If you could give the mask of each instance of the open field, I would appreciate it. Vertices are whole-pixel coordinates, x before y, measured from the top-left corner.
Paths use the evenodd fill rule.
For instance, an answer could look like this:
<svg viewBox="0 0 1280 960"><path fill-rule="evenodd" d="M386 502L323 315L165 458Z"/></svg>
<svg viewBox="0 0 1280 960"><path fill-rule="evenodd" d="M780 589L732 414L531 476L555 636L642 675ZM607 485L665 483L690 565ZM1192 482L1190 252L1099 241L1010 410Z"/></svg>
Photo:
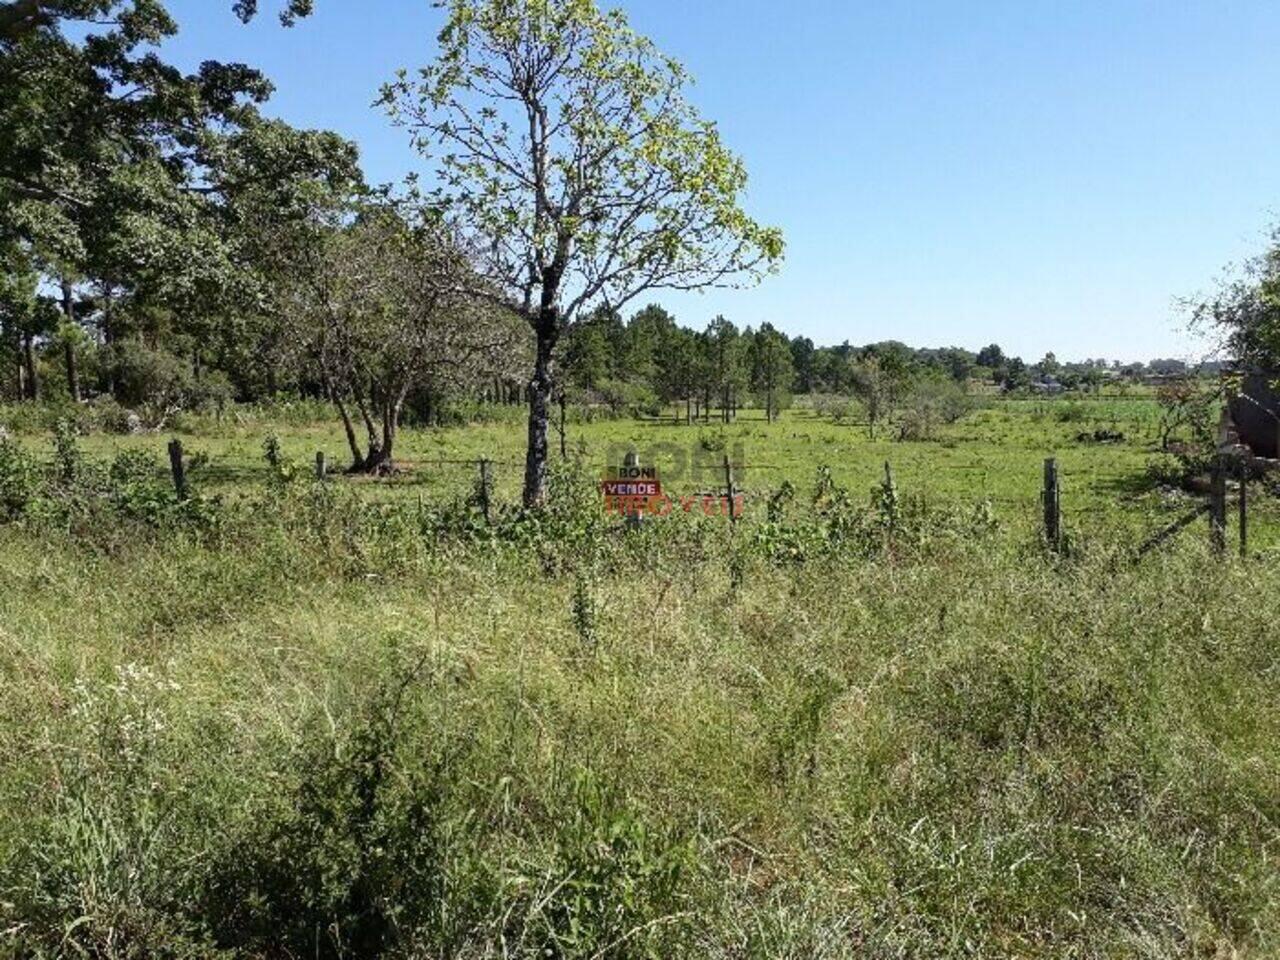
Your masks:
<svg viewBox="0 0 1280 960"><path fill-rule="evenodd" d="M385 5L327 0L0 0L0 960L1274 960L1280 948L1280 232L1257 222L1275 196L1279 126L1258 121L1257 104L1275 86L1280 9L1275 3L1127 5L804 4L477 0Z"/></svg>
<svg viewBox="0 0 1280 960"><path fill-rule="evenodd" d="M404 475L313 484L305 470L318 447L338 456L341 435L325 424L259 416L183 434L188 451L209 457L191 472L200 507L164 503L165 479L92 493L93 464L134 446L161 455L164 436L82 438L83 471L0 535L0 951L16 955L212 956L219 948L253 956L576 957L1274 956L1280 946L1278 650L1280 568L1265 541L1251 561L1210 557L1201 523L1137 566L1126 558L1131 536L1186 508L1145 485L1153 407L1137 400L993 403L921 444L866 440L865 430L795 411L773 426L744 418L723 431L728 452L743 444L749 515L731 536L724 518L674 517L629 535L601 515L592 481L611 443L719 444L721 429L611 421L569 425L588 464L557 479L549 512L534 520L513 510L518 467L498 467L500 514L491 528L456 499L475 479L471 466L429 467L432 458L518 461L518 421L403 434ZM1072 553L1054 559L1036 541L1041 459L1059 456ZM902 497L891 531L870 491L890 459ZM260 446L269 431L303 467L292 481L268 470ZM816 467L825 462L848 495L811 504ZM1105 427L1126 434L1124 443L1076 443L1076 434ZM769 520L766 499L787 479L796 498ZM47 438L24 431L21 446L49 458Z"/></svg>
<svg viewBox="0 0 1280 960"><path fill-rule="evenodd" d="M579 410L568 422L567 450L597 477L628 448L637 450L658 467L668 491L683 494L724 488L722 457L730 455L748 514L763 515L769 497L785 480L804 494L813 487L818 466L829 467L833 480L861 502L883 478L884 463L890 463L901 493L941 507L967 509L987 501L997 519L1029 535L1039 525L1043 459L1056 456L1062 480L1064 524L1078 536L1136 544L1195 504L1195 499L1155 482L1148 469L1159 461L1159 408L1149 392L1130 395L1055 399L985 398L981 407L954 424L940 424L929 441L899 441L889 427L869 441L865 424L854 419L838 423L802 405L769 424L759 410L744 410L733 424L695 422L690 426L669 416L660 420L588 419ZM220 418L187 416L162 435L125 436L95 433L82 441L86 455L106 461L122 450L146 450L163 462L165 439L176 435L201 462L190 476L201 492L233 496L259 490L269 471L263 455L263 439L276 434L283 455L307 471L321 449L338 471L349 457L338 421L320 408L304 405L290 412L242 408ZM475 460L491 459L495 501L518 503L525 438L524 410L519 407L490 407L486 414L492 421L450 428L403 431L396 446L401 472L390 480L346 479L346 483L369 501L390 502L402 499L443 502L470 494L478 477ZM1258 497L1251 508L1250 548L1262 552L1280 544L1280 514L1274 498ZM47 456L48 438L28 429L19 438L30 448ZM1098 430L1123 436L1120 441L1098 442L1090 437Z"/></svg>

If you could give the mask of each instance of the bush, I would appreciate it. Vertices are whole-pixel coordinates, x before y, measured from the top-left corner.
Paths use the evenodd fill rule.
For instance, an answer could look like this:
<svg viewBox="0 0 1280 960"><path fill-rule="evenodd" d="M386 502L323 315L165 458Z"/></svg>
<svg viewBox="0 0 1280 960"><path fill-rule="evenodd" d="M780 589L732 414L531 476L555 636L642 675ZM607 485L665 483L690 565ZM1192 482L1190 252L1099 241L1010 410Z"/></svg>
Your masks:
<svg viewBox="0 0 1280 960"><path fill-rule="evenodd" d="M593 392L598 401L612 417L629 416L660 416L662 412L662 404L656 393L646 384L638 384L620 380L610 380L598 385Z"/></svg>
<svg viewBox="0 0 1280 960"><path fill-rule="evenodd" d="M931 440L939 426L954 423L961 419L974 408L973 398L969 397L961 386L953 381L927 380L917 385L908 398L900 415L899 426L899 440Z"/></svg>
<svg viewBox="0 0 1280 960"><path fill-rule="evenodd" d="M1078 423L1083 422L1089 418L1089 408L1086 403L1078 401L1063 401L1055 405L1054 414L1059 423Z"/></svg>
<svg viewBox="0 0 1280 960"><path fill-rule="evenodd" d="M38 496L41 485L41 472L35 460L13 440L5 436L0 436L0 519L13 520L22 517L33 500Z"/></svg>
<svg viewBox="0 0 1280 960"><path fill-rule="evenodd" d="M856 405L852 398L839 394L815 394L812 399L812 408L818 415L828 417L836 422L840 422L848 418L856 410Z"/></svg>
<svg viewBox="0 0 1280 960"><path fill-rule="evenodd" d="M449 783L442 764L428 743L416 742L417 758L408 762L400 720L402 688L381 694L348 737L313 731L283 778L291 784L281 802L267 802L246 833L232 841L213 865L202 907L218 945L254 955L373 957L415 941L453 945L480 920L480 912L461 909L472 898L460 876L450 883L451 848L461 824L450 822L446 804Z"/></svg>

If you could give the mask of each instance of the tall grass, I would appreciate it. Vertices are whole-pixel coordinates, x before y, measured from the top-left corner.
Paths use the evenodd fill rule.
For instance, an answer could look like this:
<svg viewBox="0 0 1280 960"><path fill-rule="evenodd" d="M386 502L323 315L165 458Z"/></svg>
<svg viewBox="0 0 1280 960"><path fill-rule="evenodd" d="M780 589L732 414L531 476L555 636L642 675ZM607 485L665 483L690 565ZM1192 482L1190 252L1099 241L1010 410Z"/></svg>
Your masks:
<svg viewBox="0 0 1280 960"><path fill-rule="evenodd" d="M22 956L638 957L1273 956L1280 948L1280 876L1274 866L1280 814L1280 713L1276 709L1280 574L1273 565L1210 561L1194 538L1134 568L1104 542L1059 560L980 514L938 515L895 499L894 518L825 483L739 530L689 515L627 534L600 517L585 478L560 474L546 515L502 514L492 529L463 501L450 507L368 506L328 487L288 481L242 503L135 509L121 481L94 474L0 533L0 950Z"/></svg>

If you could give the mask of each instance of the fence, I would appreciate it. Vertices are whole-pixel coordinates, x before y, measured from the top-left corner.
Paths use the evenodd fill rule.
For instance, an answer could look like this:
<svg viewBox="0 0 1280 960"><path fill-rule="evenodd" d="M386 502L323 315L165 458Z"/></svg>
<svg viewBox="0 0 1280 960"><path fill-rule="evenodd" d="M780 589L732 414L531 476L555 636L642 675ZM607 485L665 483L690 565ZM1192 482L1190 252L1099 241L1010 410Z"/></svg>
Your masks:
<svg viewBox="0 0 1280 960"><path fill-rule="evenodd" d="M1137 561L1205 516L1211 545L1216 554L1226 552L1230 481L1235 478L1238 546L1241 557L1248 556L1250 521L1249 481L1254 476L1261 477L1280 467L1280 460L1268 460L1238 453L1220 453L1212 461L1207 498L1142 541L1132 553ZM426 458L412 461L415 467L459 467L474 472L471 490L486 522L493 522L495 500L494 467L524 468L523 462L478 457L474 458ZM767 472L788 469L781 465L756 462L734 461L725 453L716 466L715 489L699 491L699 496L722 498L729 508L719 511L733 528L743 516L741 476L748 471ZM1061 475L1056 457L1044 459L1039 507L1044 544L1052 551L1060 553L1068 548L1068 538L1063 523ZM170 440L167 449L173 485L180 500L190 498L186 457L180 439ZM631 521L643 514L653 512L640 496L616 509ZM321 483L329 480L329 464L324 450L315 452L314 478ZM884 463L884 484L894 484L891 464ZM1005 499L997 501L1027 506L1027 500Z"/></svg>

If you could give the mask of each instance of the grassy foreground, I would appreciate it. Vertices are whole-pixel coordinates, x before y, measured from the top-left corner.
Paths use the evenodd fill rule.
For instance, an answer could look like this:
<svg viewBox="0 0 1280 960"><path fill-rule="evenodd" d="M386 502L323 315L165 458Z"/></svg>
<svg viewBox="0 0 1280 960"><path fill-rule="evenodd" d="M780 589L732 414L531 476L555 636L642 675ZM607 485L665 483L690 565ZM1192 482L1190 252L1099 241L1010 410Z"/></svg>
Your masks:
<svg viewBox="0 0 1280 960"><path fill-rule="evenodd" d="M680 957L1273 956L1280 952L1280 711L1276 710L1280 573L1273 563L1210 562L1195 536L1135 567L1101 542L1062 561L1045 557L1032 538L964 515L899 520L891 537L861 505L744 524L731 541L723 525L690 517L627 535L598 518L594 501L566 481L548 518L505 517L494 532L429 510L373 508L297 480L224 517L134 525L92 509L0 528L0 953L18 956Z"/></svg>

